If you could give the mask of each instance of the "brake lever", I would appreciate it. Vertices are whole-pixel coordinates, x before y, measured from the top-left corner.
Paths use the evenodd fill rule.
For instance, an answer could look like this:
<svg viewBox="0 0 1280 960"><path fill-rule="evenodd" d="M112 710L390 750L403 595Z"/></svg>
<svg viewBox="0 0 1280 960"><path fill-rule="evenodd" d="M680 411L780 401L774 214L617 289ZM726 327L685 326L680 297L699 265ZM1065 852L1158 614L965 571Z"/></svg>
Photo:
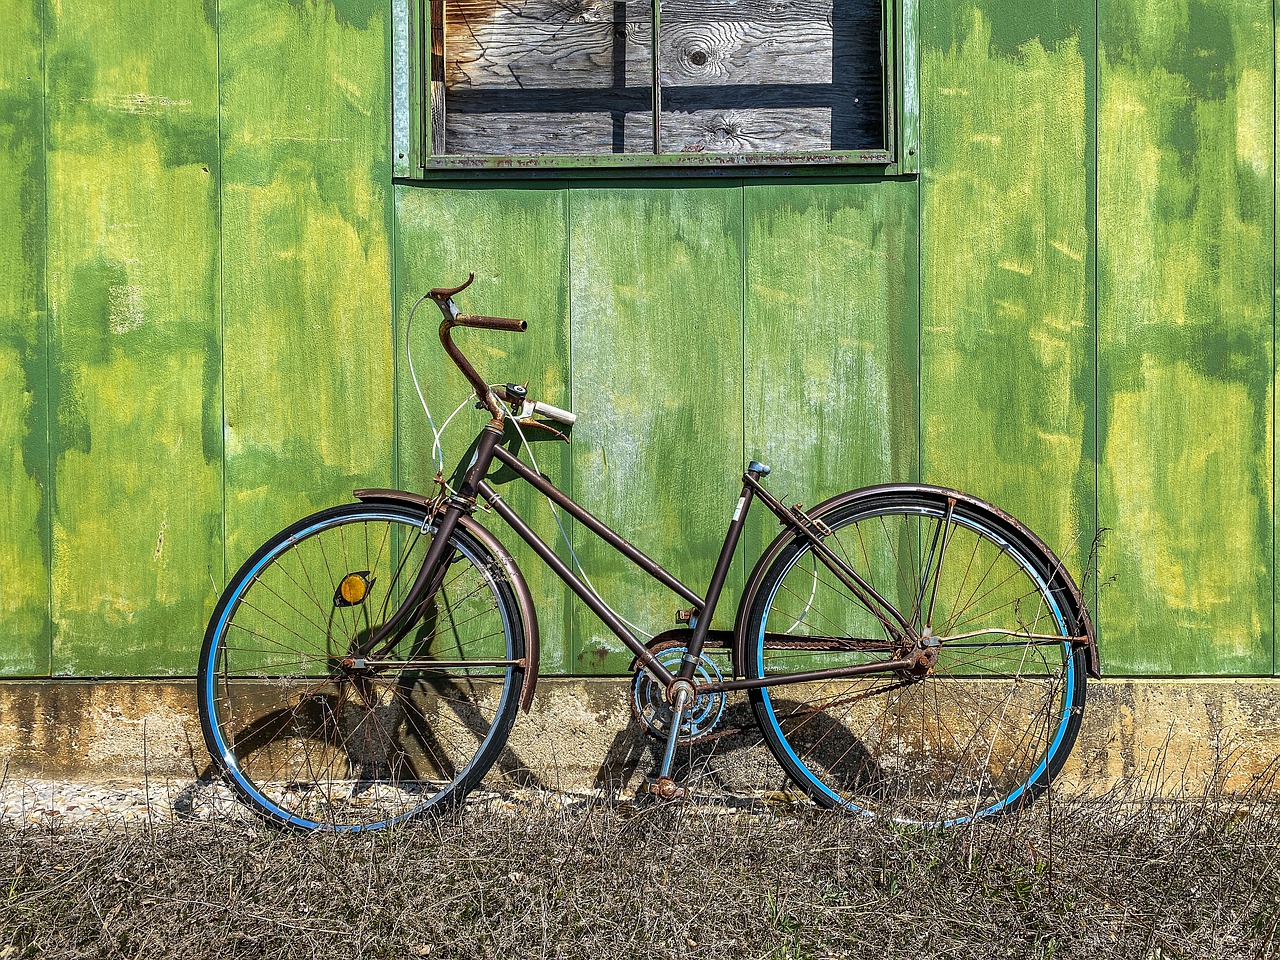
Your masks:
<svg viewBox="0 0 1280 960"><path fill-rule="evenodd" d="M539 429L547 432L566 443L570 442L569 437L558 429L553 427L548 424L535 420L531 416L518 419L519 424L523 427L529 427Z"/></svg>

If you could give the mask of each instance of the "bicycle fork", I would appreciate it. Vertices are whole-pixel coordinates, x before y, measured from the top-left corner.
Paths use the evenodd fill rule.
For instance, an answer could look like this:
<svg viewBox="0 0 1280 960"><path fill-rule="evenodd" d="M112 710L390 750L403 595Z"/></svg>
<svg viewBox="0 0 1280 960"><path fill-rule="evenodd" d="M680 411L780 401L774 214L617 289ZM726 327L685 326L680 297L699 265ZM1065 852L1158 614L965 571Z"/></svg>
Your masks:
<svg viewBox="0 0 1280 960"><path fill-rule="evenodd" d="M447 571L450 540L460 518L471 509L475 502L476 490L491 465L494 449L502 435L501 421L493 421L485 428L477 445L476 458L456 496L445 499L443 511L435 514L436 528L432 541L416 577L400 607L353 653L360 658L377 658L389 651L414 624L425 603L440 589Z"/></svg>

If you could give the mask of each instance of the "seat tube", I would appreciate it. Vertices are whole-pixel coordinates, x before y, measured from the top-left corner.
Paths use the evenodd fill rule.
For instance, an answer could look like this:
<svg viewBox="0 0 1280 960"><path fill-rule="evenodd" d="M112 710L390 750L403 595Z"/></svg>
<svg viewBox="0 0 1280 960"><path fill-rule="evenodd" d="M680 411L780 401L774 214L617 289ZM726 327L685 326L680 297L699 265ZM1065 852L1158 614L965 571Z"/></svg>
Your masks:
<svg viewBox="0 0 1280 960"><path fill-rule="evenodd" d="M705 595L705 603L698 616L698 620L685 653L678 676L683 679L691 680L708 634L712 617L721 594L754 496L753 491L744 479L744 484L731 519L722 548Z"/></svg>

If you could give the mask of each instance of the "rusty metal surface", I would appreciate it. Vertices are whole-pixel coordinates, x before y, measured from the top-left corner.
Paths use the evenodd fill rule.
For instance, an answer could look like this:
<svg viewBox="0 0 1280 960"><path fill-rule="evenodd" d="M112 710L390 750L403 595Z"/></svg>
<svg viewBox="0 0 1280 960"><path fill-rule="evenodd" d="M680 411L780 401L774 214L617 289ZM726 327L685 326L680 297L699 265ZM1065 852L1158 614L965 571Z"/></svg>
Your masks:
<svg viewBox="0 0 1280 960"><path fill-rule="evenodd" d="M916 657L905 659L897 659L865 664L790 673L782 673L767 677L728 680L699 687L699 692L722 692L757 689L789 683L802 683L900 671L910 671L917 663Z"/></svg>
<svg viewBox="0 0 1280 960"><path fill-rule="evenodd" d="M456 326L511 332L524 332L527 328L527 321L509 318L461 314L451 299L454 295L466 289L474 280L474 273L470 273L466 281L458 286L434 288L427 294L436 304L444 316L439 329L439 337L447 355L463 374L474 389L476 396L490 413L494 423L500 424L504 417L503 409L484 380L453 341L451 331ZM488 462L484 461L483 468L487 470Z"/></svg>

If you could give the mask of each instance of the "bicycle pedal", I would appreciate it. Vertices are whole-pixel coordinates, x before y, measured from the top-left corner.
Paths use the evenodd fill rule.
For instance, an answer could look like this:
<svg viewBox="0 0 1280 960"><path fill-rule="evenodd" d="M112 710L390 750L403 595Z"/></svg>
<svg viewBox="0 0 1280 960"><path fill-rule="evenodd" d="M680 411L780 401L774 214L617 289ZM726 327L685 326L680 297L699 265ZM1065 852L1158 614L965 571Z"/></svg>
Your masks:
<svg viewBox="0 0 1280 960"><path fill-rule="evenodd" d="M672 801L686 798L689 794L688 789L668 777L662 777L655 779L646 780L646 792L650 795L659 799Z"/></svg>

